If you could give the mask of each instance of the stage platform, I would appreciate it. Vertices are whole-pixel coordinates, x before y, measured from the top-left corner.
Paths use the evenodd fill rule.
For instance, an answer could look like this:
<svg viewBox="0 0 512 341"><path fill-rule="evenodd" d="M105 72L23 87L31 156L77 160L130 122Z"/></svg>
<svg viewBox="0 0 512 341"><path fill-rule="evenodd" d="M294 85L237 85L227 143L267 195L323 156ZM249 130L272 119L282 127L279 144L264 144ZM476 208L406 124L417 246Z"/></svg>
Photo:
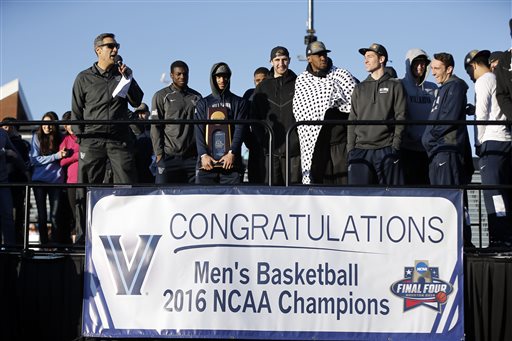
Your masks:
<svg viewBox="0 0 512 341"><path fill-rule="evenodd" d="M84 257L83 253L77 252L48 253L40 252L23 256L18 252L2 252L0 254L0 299L3 318L0 321L0 340L48 340L57 341L86 340L80 337L80 330L82 307ZM512 252L489 252L484 249L480 252L466 253L464 257L465 323L466 340L483 341L512 341Z"/></svg>

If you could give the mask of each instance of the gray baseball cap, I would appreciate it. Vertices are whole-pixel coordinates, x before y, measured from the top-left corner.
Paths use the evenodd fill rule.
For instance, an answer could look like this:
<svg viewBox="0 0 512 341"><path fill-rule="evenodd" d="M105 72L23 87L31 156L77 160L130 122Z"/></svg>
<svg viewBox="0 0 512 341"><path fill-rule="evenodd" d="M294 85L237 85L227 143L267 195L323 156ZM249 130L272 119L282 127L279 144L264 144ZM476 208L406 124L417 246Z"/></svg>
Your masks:
<svg viewBox="0 0 512 341"><path fill-rule="evenodd" d="M315 41L310 43L309 43L306 50L306 56L314 55L322 53L328 53L332 51L327 49L326 48L323 42L319 41Z"/></svg>

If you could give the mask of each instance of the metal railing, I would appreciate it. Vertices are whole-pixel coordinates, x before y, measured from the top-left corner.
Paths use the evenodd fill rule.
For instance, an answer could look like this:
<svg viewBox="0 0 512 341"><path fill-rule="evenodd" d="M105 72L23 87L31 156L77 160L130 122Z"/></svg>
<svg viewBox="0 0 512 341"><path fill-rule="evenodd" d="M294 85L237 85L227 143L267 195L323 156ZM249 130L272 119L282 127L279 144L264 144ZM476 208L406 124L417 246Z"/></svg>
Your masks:
<svg viewBox="0 0 512 341"><path fill-rule="evenodd" d="M23 231L23 242L21 247L8 252L21 252L25 256L31 257L38 252L45 252L54 254L83 253L83 246L77 246L66 244L53 244L49 250L37 250L45 247L38 244L29 244L29 214L30 190L34 187L86 188L101 187L131 186L135 187L140 186L162 187L162 185L152 184L127 184L109 183L93 184L89 183L61 184L35 183L30 181L26 183L0 183L0 187L25 187L25 205ZM286 152L285 157L286 161L285 186L289 186L290 170L289 142L291 132L301 126L322 125L329 125L333 126L342 125L431 125L433 121L362 121L336 120L327 120L325 121L299 121L287 129L285 140ZM195 125L200 124L219 124L219 120L124 120L115 121L95 120L84 120L82 121L57 121L51 124L63 125L64 123L74 125L99 124L123 124L128 125L141 124L145 125L162 124L180 125L185 124ZM479 222L471 225L478 225L479 231L479 247L482 247L482 222L481 191L487 189L512 189L512 185L485 185L473 183L464 185L415 185L414 188L446 188L478 191L479 201ZM264 127L269 137L268 145L269 155L272 155L274 136L274 131L267 121L249 119L245 120L222 120L222 124L259 125ZM486 121L435 121L437 125L502 125L508 122ZM37 126L50 123L48 121L19 121L15 122L2 122L0 125ZM268 186L272 186L272 158L268 157L268 163ZM368 185L367 187L411 188L411 185ZM361 187L361 185L343 185L343 187Z"/></svg>

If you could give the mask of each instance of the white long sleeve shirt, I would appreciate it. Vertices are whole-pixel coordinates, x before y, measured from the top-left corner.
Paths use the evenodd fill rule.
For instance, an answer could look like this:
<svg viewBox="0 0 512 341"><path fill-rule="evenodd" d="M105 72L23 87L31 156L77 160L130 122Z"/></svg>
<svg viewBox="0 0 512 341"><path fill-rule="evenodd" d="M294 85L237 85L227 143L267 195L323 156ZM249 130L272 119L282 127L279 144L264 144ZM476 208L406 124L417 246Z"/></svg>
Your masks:
<svg viewBox="0 0 512 341"><path fill-rule="evenodd" d="M506 120L505 115L501 113L496 97L496 76L491 72L487 72L476 80L475 85L475 120L504 121ZM502 141L504 142L511 141L511 136L509 128L505 125L478 125L475 129L475 145L480 146L483 142L490 141Z"/></svg>

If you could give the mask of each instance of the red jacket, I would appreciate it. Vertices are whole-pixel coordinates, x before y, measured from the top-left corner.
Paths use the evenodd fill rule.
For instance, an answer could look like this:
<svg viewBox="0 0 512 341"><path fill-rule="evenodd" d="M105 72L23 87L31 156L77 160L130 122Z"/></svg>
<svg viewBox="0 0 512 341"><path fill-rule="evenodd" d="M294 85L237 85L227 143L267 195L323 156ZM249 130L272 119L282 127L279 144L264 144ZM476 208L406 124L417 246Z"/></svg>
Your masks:
<svg viewBox="0 0 512 341"><path fill-rule="evenodd" d="M60 145L60 150L66 148L70 154L70 156L62 158L60 161L60 164L63 168L66 167L67 180L65 181L68 183L78 183L78 168L79 150L79 146L76 141L77 139L76 135L71 135L67 134L63 140Z"/></svg>

